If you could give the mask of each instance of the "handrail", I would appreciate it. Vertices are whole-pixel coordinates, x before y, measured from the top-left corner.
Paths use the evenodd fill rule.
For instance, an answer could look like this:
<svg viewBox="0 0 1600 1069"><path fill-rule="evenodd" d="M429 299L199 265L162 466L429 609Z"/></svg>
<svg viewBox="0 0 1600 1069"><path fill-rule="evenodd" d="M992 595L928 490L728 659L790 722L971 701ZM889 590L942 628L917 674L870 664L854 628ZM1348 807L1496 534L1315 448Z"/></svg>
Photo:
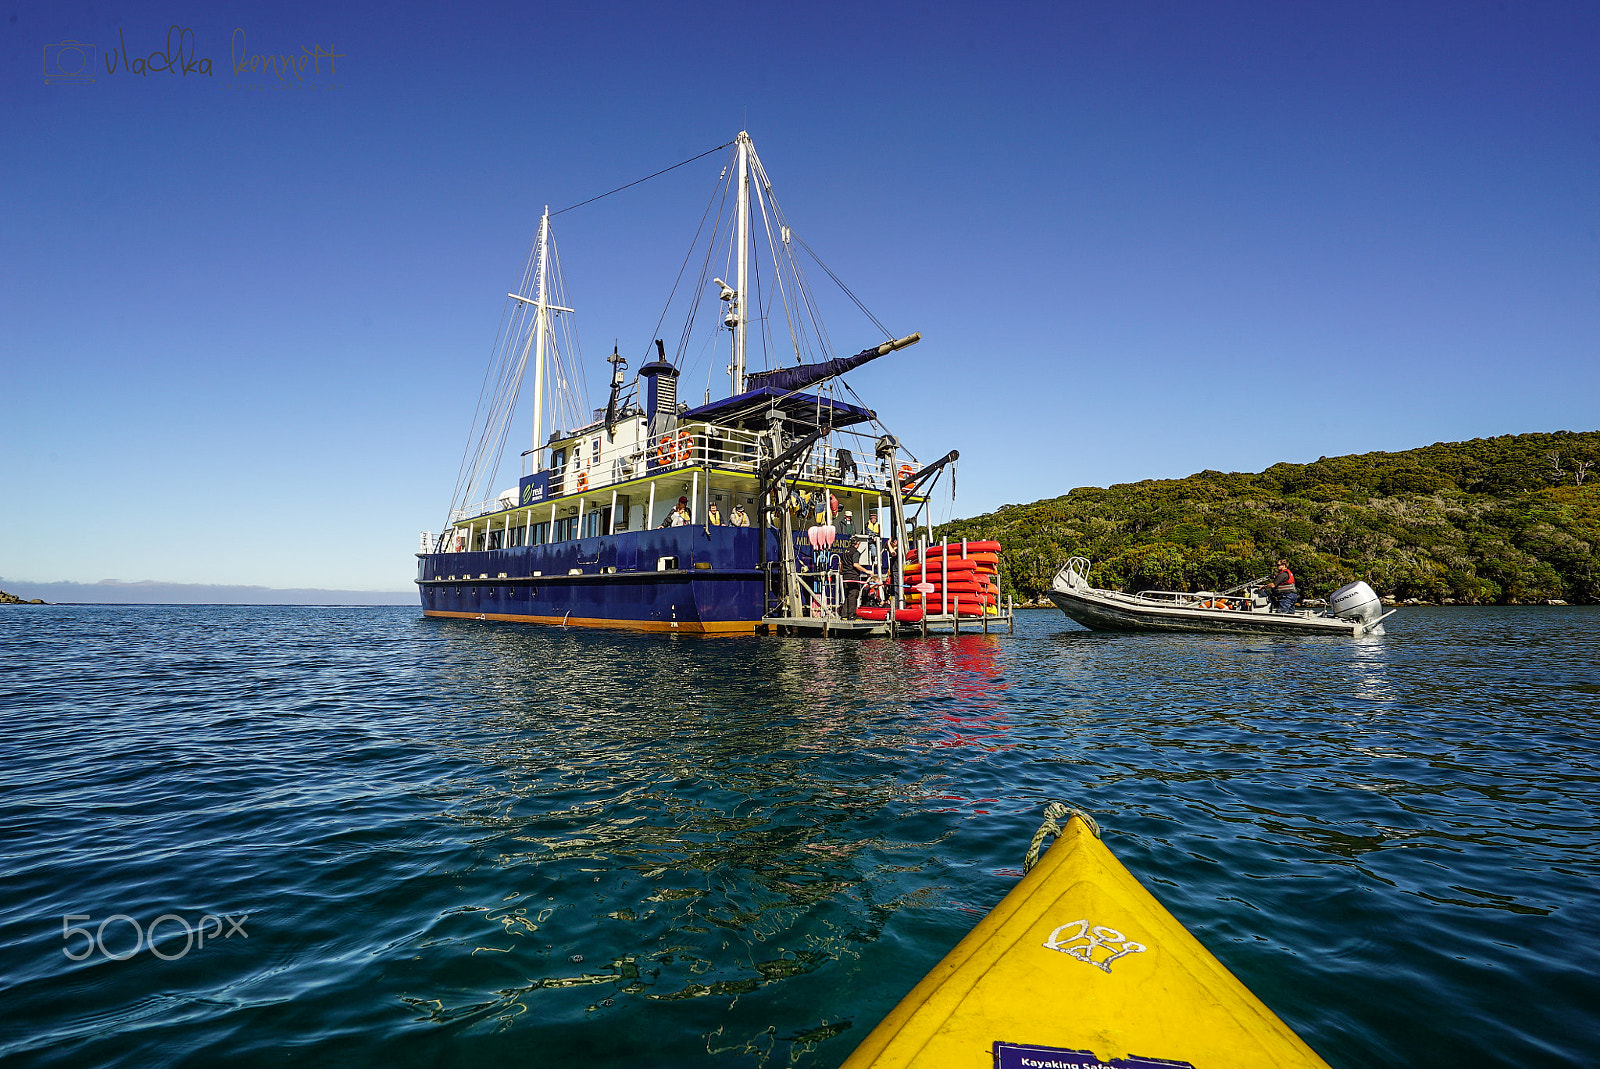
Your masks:
<svg viewBox="0 0 1600 1069"><path fill-rule="evenodd" d="M764 454L761 434L711 423L694 423L645 439L643 449L632 443L604 443L598 453L586 450L593 438L587 434L570 447L577 458L550 472L552 488L548 498L572 494L578 475L588 476L585 491L595 491L639 478L699 466L755 472ZM889 494L899 456L892 465L862 450L858 464L849 475L838 464L837 448L822 441L797 460L789 475L791 479L845 487L869 493ZM504 505L502 494L451 511L451 524L524 508L521 504Z"/></svg>

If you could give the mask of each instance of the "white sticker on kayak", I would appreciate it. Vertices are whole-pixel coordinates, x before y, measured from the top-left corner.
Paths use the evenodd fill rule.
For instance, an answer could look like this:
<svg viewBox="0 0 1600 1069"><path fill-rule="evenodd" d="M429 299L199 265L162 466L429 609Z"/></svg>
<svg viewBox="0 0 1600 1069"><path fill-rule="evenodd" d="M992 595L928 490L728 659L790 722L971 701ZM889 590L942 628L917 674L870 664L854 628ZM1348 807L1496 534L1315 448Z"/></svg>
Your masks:
<svg viewBox="0 0 1600 1069"><path fill-rule="evenodd" d="M1180 1061L1134 1056L1102 1062L1093 1052L998 1041L993 1044L994 1069L1196 1069L1191 1063Z"/></svg>
<svg viewBox="0 0 1600 1069"><path fill-rule="evenodd" d="M1148 947L1128 939L1120 932L1105 926L1091 926L1085 918L1056 927L1042 946L1061 952L1110 974L1112 961L1129 954L1144 952Z"/></svg>

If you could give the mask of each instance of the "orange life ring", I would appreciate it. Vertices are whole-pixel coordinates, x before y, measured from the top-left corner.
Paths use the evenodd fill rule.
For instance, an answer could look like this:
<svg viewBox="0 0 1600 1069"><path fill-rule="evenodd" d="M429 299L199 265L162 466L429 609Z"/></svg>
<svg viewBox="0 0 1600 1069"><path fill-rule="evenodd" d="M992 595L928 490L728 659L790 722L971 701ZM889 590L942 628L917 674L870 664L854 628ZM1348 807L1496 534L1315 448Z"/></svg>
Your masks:
<svg viewBox="0 0 1600 1069"><path fill-rule="evenodd" d="M660 439L657 452L657 463L663 467L669 465L674 461L676 453L676 443L673 435L667 434Z"/></svg>
<svg viewBox="0 0 1600 1069"><path fill-rule="evenodd" d="M915 474L915 470L908 464L902 464L897 471L897 477L901 483L901 488L903 493L911 493L911 488L907 481Z"/></svg>
<svg viewBox="0 0 1600 1069"><path fill-rule="evenodd" d="M687 430L679 432L678 439L678 444L677 459L682 460L688 460L691 458L693 449L693 435Z"/></svg>
<svg viewBox="0 0 1600 1069"><path fill-rule="evenodd" d="M585 492L589 487L589 478L587 472L580 472L577 477L576 482L576 492Z"/></svg>

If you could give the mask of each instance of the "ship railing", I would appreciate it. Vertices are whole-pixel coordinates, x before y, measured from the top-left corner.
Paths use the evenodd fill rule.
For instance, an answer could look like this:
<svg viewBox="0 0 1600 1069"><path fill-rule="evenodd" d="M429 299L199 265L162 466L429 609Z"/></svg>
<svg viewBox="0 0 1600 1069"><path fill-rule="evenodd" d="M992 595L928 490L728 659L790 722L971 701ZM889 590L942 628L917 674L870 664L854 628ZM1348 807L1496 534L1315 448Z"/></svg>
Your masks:
<svg viewBox="0 0 1600 1069"><path fill-rule="evenodd" d="M656 470L669 470L676 467L691 467L709 464L725 468L754 472L762 458L761 438L758 434L740 429L713 424L680 425L678 430L648 439L648 448L641 458Z"/></svg>
<svg viewBox="0 0 1600 1069"><path fill-rule="evenodd" d="M807 481L852 487L888 495L898 463L892 464L878 459L871 450L876 440L866 439L861 450L850 449L848 463L842 463L837 446L820 444L809 451L794 470L795 477Z"/></svg>
<svg viewBox="0 0 1600 1069"><path fill-rule="evenodd" d="M705 466L754 474L767 453L761 434L733 427L698 423L681 425L671 432L647 438L642 449L632 445L604 446L599 453L552 473L548 493L555 496L596 489L649 474ZM842 431L856 447L847 451L848 459L842 464L838 447L822 444L813 447L791 470L791 478L888 493L894 466L879 461L872 453L877 439Z"/></svg>
<svg viewBox="0 0 1600 1069"><path fill-rule="evenodd" d="M733 427L699 423L682 425L673 431L645 439L644 444L624 442L607 443L597 452L582 451L581 458L549 472L546 499L593 491L649 475L704 466L755 474L765 453L761 434ZM889 464L873 454L876 438L851 432L836 432L855 447L842 450L830 442L812 447L790 471L791 479L853 488L887 495L901 459ZM501 494L451 511L451 524L471 520L519 507L514 495Z"/></svg>
<svg viewBox="0 0 1600 1069"><path fill-rule="evenodd" d="M1133 596L1143 599L1152 601L1178 603L1180 604L1198 600L1200 596L1194 593L1157 590L1142 590L1137 592Z"/></svg>
<svg viewBox="0 0 1600 1069"><path fill-rule="evenodd" d="M500 511L507 507L500 497L495 497L451 511L450 518L452 522L480 517L484 515Z"/></svg>

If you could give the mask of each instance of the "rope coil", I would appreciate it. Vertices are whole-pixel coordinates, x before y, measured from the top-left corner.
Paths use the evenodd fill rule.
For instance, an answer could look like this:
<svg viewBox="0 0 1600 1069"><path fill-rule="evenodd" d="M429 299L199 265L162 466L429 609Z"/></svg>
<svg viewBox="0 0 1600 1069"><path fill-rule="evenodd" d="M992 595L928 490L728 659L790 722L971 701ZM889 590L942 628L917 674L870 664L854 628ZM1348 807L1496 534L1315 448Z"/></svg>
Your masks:
<svg viewBox="0 0 1600 1069"><path fill-rule="evenodd" d="M1023 870L1025 875L1037 864L1047 835L1053 838L1060 837L1072 815L1081 818L1096 838L1101 838L1101 829L1092 816L1084 810L1057 802L1051 802L1046 806L1043 822L1034 835L1024 860Z"/></svg>

